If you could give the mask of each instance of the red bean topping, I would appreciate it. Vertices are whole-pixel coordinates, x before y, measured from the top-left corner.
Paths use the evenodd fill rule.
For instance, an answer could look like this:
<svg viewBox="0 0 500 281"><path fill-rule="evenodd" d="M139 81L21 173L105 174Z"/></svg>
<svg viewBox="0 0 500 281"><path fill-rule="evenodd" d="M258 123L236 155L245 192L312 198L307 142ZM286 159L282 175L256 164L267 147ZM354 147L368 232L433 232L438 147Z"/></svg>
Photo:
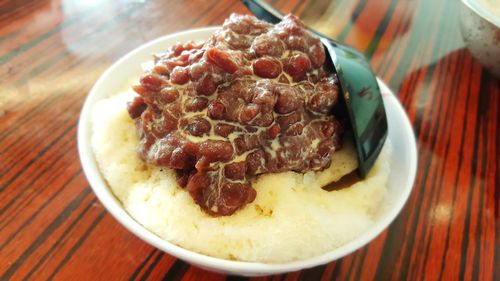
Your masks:
<svg viewBox="0 0 500 281"><path fill-rule="evenodd" d="M281 23L273 26L250 16L232 15L215 34L203 43L179 43L154 56L154 67L140 78L140 84L132 88L139 94L128 106L129 115L135 120L140 139L138 150L142 159L154 165L168 167L175 170L179 185L185 187L197 204L207 213L214 216L230 215L255 199L256 192L251 185L252 177L260 174L287 171L304 172L322 170L330 165L331 154L342 146L342 126L333 116L339 96L339 90L335 76L326 72L322 67L325 59L324 49L320 41L305 30L304 25L295 17L288 14Z"/></svg>
<svg viewBox="0 0 500 281"><path fill-rule="evenodd" d="M213 178L208 175L210 174L199 171L193 174L190 178L186 186L187 191L188 191L196 203L204 208L209 209L212 207L206 205L205 200L210 194L209 193L214 191L203 187L210 186L213 184Z"/></svg>
<svg viewBox="0 0 500 281"><path fill-rule="evenodd" d="M209 215L232 214L241 207L241 204L246 204L255 200L256 194L255 190L251 188L250 184L226 182L224 183L215 190L211 189L204 189L199 186L209 186L213 184L213 180L204 175L195 175L190 183L188 183L188 189L195 202L201 206Z"/></svg>

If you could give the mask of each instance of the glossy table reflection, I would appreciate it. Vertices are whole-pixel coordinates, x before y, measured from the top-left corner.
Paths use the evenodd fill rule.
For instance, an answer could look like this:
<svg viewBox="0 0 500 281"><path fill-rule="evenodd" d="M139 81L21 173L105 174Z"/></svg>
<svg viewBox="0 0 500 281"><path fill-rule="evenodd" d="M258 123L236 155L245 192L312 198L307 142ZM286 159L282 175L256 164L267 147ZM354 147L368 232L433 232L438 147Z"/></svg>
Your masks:
<svg viewBox="0 0 500 281"><path fill-rule="evenodd" d="M100 74L117 59L143 43L168 33L196 27L221 24L231 12L249 13L239 1L54 0L22 1L5 0L0 3L0 280L136 280L199 280L220 280L237 278L209 272L188 265L146 244L128 232L109 215L95 197L82 173L76 150L76 127L81 106L87 93ZM277 1L272 3L281 10L299 15L313 28L358 48L368 56L375 71L398 95L410 117L418 139L419 167L414 190L406 206L391 227L366 247L338 261L322 266L286 275L252 279L259 280L500 280L500 82L484 70L463 47L458 24L458 1L410 0Z"/></svg>

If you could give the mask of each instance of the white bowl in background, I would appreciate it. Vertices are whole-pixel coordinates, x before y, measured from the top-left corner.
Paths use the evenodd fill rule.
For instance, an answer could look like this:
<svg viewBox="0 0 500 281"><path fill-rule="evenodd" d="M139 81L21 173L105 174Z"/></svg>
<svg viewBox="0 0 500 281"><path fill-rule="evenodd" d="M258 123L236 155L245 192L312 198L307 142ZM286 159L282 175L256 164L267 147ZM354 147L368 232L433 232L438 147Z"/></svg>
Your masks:
<svg viewBox="0 0 500 281"><path fill-rule="evenodd" d="M463 39L467 47L474 57L487 69L497 77L500 78L500 0L462 0L460 10L460 24ZM493 7L488 5L499 5L493 11ZM493 1L499 1L495 4L493 4Z"/></svg>
<svg viewBox="0 0 500 281"><path fill-rule="evenodd" d="M199 41L207 39L209 35L213 33L216 27L210 27L175 33L152 41L132 51L120 59L102 74L90 92L84 104L81 114L78 129L78 148L83 169L92 188L99 199L108 211L124 226L130 231L146 242L169 254L199 267L218 272L249 276L267 275L295 271L324 264L343 257L365 245L382 232L395 218L403 207L410 193L415 179L417 163L417 153L415 140L411 125L401 105L385 84L379 80L389 123L389 132L388 139L392 141L393 151L391 166L391 171L388 184L388 197L376 217L375 222L368 230L350 242L330 252L311 258L285 263L275 263L277 264L225 260L200 254L180 247L160 238L137 222L126 212L119 201L112 193L105 180L99 171L91 146L91 127L90 114L92 106L99 100L120 92L131 81L138 78L143 72L141 64L151 59L153 53L163 52L170 46L177 42L185 42L190 40Z"/></svg>

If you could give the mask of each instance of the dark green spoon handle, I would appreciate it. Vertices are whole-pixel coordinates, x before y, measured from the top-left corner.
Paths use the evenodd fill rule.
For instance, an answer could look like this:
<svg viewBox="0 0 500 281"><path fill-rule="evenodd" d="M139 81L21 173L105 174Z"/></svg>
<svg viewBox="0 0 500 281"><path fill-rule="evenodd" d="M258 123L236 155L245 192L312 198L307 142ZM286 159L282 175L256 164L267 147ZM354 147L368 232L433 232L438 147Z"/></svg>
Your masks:
<svg viewBox="0 0 500 281"><path fill-rule="evenodd" d="M376 77L372 71L364 56L359 56L357 51L353 53L350 49L337 46L332 46L326 38L320 38L327 51L327 66L331 67L331 63L337 74L348 113L358 154L359 166L359 172L362 177L365 177L373 165L383 147L388 133L388 127L385 109Z"/></svg>

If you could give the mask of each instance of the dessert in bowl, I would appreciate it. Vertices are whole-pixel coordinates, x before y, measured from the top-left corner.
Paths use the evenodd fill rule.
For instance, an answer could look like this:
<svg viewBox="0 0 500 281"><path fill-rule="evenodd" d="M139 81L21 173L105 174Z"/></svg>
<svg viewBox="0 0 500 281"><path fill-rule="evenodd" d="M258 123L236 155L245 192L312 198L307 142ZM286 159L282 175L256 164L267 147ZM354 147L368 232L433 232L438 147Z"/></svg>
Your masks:
<svg viewBox="0 0 500 281"><path fill-rule="evenodd" d="M410 193L416 170L416 149L412 131L404 111L386 86L380 81L389 122L389 135L387 145L367 178L344 188L331 191L321 188L356 170L356 153L347 137L348 127L336 111L338 90L333 74L323 72L321 58L316 61L310 56L317 41L305 32L289 36L280 33L271 25L262 23L252 18L233 16L220 28L210 28L187 31L160 38L133 51L121 59L103 74L90 93L83 108L79 128L79 150L84 170L94 191L106 207L124 226L149 243L183 260L215 271L245 275L262 275L292 271L323 264L341 257L366 244L377 235L396 217ZM259 54L258 36L263 37L275 34L283 49ZM297 18L288 17L280 28L302 32ZM145 72L139 67L154 53L159 54ZM226 47L236 37L248 39L233 49ZM183 53L194 58L192 62L178 62ZM245 30L239 22L246 22L254 28ZM191 67L196 64L203 69L198 73ZM138 83L130 90L131 81L139 79ZM193 104L202 104L192 110L187 108ZM254 54L245 54L243 50L253 50ZM260 71L258 64L267 66Z"/></svg>

